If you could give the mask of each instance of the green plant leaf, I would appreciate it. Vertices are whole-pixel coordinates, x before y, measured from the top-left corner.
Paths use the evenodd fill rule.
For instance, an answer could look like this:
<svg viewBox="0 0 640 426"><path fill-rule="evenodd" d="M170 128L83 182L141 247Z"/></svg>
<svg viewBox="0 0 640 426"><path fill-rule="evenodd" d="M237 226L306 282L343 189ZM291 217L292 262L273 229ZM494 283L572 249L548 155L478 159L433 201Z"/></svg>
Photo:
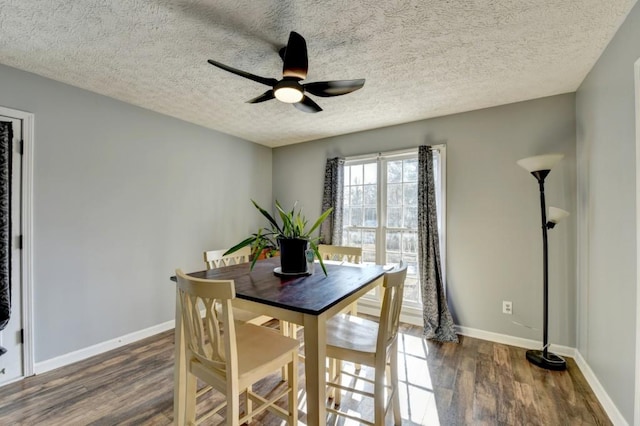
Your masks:
<svg viewBox="0 0 640 426"><path fill-rule="evenodd" d="M251 200L254 205L260 212L272 225L278 232L282 233L281 229L278 225L276 221L271 215L271 214L261 207L253 200Z"/></svg>
<svg viewBox="0 0 640 426"><path fill-rule="evenodd" d="M252 244L257 238L258 237L254 234L253 236L249 237L246 239L227 250L223 255L228 255L244 247Z"/></svg>
<svg viewBox="0 0 640 426"><path fill-rule="evenodd" d="M293 210L290 212L286 212L282 207L276 199L275 205L281 219L283 223L282 228L282 236L286 238L296 238L298 235L295 228L293 217Z"/></svg>
<svg viewBox="0 0 640 426"><path fill-rule="evenodd" d="M331 208L327 209L317 220L308 232L309 236L316 228L318 228L320 225L328 216L333 210L332 206Z"/></svg>
<svg viewBox="0 0 640 426"><path fill-rule="evenodd" d="M253 257L250 268L250 270L253 270L254 267L256 262L257 262L259 255L265 247L266 246L266 242L263 240L259 242L257 247L256 252Z"/></svg>
<svg viewBox="0 0 640 426"><path fill-rule="evenodd" d="M313 250L315 255L318 259L325 276L327 276L328 275L322 257L321 257L317 246L315 242L309 241L309 243Z"/></svg>

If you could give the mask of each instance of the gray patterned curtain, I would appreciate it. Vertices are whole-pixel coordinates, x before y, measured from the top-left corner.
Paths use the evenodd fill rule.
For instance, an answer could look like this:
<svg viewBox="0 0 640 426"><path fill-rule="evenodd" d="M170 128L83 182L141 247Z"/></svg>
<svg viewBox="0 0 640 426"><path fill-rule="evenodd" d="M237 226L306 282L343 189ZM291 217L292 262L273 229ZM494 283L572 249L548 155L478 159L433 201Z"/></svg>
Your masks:
<svg viewBox="0 0 640 426"><path fill-rule="evenodd" d="M10 245L11 231L10 227L11 209L11 163L12 143L13 135L11 122L0 122L0 330L4 329L9 321L10 317L11 287L10 264L11 247ZM1 355L3 348L0 348Z"/></svg>
<svg viewBox="0 0 640 426"><path fill-rule="evenodd" d="M325 173L324 187L322 205L322 212L326 211L328 208L333 207L334 209L330 216L322 223L320 230L320 242L324 244L329 244L340 245L342 241L343 188L344 182L344 158L337 158L327 159Z"/></svg>
<svg viewBox="0 0 640 426"><path fill-rule="evenodd" d="M440 254L433 163L433 154L430 146L419 146L418 206L418 233L419 245L418 250L419 262L419 271L422 293L424 329L423 334L425 338L443 342L458 342L452 317L448 309L442 277L442 268Z"/></svg>

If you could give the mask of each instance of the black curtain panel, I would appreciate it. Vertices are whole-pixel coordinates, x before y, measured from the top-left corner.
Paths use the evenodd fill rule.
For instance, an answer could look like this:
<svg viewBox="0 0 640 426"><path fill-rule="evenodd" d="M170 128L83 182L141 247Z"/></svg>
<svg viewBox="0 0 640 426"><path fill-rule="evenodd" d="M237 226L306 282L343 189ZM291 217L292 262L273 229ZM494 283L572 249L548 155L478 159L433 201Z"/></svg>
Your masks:
<svg viewBox="0 0 640 426"><path fill-rule="evenodd" d="M324 188L322 204L322 213L333 206L334 210L321 225L320 231L321 243L326 244L340 245L342 241L343 192L344 180L344 159L336 157L326 161Z"/></svg>
<svg viewBox="0 0 640 426"><path fill-rule="evenodd" d="M443 342L458 342L452 317L448 308L442 276L442 268L440 256L439 240L433 164L433 154L430 146L419 146L418 205L419 271L422 290L424 329L423 334L425 338Z"/></svg>
<svg viewBox="0 0 640 426"><path fill-rule="evenodd" d="M10 317L11 299L11 246L10 242L11 236L11 157L12 151L11 147L12 141L12 122L0 122L0 214L0 330L4 329L9 321Z"/></svg>

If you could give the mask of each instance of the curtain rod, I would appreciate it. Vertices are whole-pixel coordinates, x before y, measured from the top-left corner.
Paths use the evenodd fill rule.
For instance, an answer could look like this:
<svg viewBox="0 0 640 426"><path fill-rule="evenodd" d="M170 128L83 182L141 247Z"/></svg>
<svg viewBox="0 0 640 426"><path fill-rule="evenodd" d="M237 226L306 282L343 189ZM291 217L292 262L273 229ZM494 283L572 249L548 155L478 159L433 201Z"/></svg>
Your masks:
<svg viewBox="0 0 640 426"><path fill-rule="evenodd" d="M414 153L417 153L418 147L410 148L407 149L390 151L373 153L365 154L354 156L349 156L345 157L345 161L350 161L374 158L380 158L397 156ZM438 144L436 145L430 145L431 148L435 150L439 150L445 147L445 144Z"/></svg>

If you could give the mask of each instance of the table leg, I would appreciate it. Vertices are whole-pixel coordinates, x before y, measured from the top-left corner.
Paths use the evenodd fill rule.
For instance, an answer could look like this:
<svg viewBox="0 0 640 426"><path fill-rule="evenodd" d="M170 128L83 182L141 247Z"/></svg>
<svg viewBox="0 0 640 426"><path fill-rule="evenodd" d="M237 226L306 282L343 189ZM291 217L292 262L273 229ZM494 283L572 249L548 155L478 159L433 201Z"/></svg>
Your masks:
<svg viewBox="0 0 640 426"><path fill-rule="evenodd" d="M324 426L326 423L326 410L325 401L326 379L326 319L323 315L317 316L304 314L304 323L305 359L305 369L307 400L307 426Z"/></svg>
<svg viewBox="0 0 640 426"><path fill-rule="evenodd" d="M181 319L181 312L179 300L179 291L176 289L176 304L175 327L174 338L175 342L174 375L174 409L173 413L174 421L174 425L181 426L185 424L186 396L186 376L185 347L183 331L183 327Z"/></svg>

